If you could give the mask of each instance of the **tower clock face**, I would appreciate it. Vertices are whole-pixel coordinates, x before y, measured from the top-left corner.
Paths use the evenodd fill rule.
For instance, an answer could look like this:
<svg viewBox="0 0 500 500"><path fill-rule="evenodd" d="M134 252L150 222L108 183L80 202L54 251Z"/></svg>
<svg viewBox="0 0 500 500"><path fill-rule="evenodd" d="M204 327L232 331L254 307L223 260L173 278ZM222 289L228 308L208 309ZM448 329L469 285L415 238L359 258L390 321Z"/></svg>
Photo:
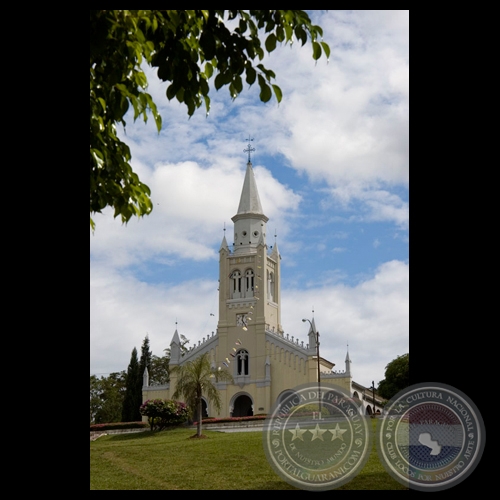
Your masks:
<svg viewBox="0 0 500 500"><path fill-rule="evenodd" d="M236 317L236 322L237 326L247 326L247 315L245 314L237 314Z"/></svg>

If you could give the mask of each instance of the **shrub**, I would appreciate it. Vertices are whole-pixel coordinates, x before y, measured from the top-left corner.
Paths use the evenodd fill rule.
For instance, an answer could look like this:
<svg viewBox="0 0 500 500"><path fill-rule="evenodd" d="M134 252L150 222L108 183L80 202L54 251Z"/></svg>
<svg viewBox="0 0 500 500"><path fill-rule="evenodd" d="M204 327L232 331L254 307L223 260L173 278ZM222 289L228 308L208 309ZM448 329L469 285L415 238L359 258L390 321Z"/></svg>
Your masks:
<svg viewBox="0 0 500 500"><path fill-rule="evenodd" d="M189 412L187 405L185 403L173 400L154 399L148 400L141 405L140 410L141 415L147 416L151 431L156 430L162 430L168 427L179 425L187 421Z"/></svg>

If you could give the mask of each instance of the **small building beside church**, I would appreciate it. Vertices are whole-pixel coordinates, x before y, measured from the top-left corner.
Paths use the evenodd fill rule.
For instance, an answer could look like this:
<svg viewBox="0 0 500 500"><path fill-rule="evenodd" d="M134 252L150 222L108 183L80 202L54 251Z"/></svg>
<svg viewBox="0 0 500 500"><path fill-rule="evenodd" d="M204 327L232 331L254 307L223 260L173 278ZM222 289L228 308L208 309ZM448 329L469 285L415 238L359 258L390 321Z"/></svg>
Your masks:
<svg viewBox="0 0 500 500"><path fill-rule="evenodd" d="M305 383L317 384L319 371L321 388L332 384L342 387L350 396L358 398L368 414L374 413L373 399L364 397L368 390L353 382L349 352L345 359L345 369L341 371L334 370L335 364L317 355L317 334L314 318L309 323L308 339L300 340L284 332L281 317L281 290L280 255L277 244L269 249L266 240L266 224L269 218L263 213L251 162L249 158L237 213L232 218L234 225L234 244L230 249L224 235L219 252L219 316L216 332L201 341L186 353L181 354L179 333L175 331L170 346L170 366L182 365L209 351L213 369L227 368L233 376L233 383L222 382L217 384L222 402L221 412L217 413L208 400L203 401L204 414L213 417L246 416L270 413L275 402L296 387ZM170 374L170 383L160 386L149 386L147 368L144 374L143 401L156 398L171 399L176 387L176 374Z"/></svg>

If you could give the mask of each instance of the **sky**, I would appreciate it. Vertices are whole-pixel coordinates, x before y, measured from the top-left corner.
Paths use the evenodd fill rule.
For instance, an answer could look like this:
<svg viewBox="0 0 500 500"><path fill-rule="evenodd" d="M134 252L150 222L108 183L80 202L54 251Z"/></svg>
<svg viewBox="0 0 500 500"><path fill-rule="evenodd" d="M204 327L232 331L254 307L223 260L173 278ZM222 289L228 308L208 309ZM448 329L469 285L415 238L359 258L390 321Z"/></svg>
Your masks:
<svg viewBox="0 0 500 500"><path fill-rule="evenodd" d="M166 99L166 84L159 81L153 71L145 67L151 93L163 118L162 131L158 133L153 120L134 122L131 115L121 136L131 148L133 169L150 188L154 208L151 215L122 224L110 208L93 217L97 227L90 235L90 374L103 375L127 369L133 347L139 350L147 334L153 354L162 357L176 329L193 345L216 330L218 309L218 253L224 233L230 247L233 241L232 216L236 215L246 167L248 138L252 138L252 162L263 211L267 217L267 246L277 244L281 255L282 323L285 333L307 343L308 323L300 320L313 318L320 335L320 355L342 369L348 348L354 381L366 386L382 381L387 363L409 351L409 11L313 11L311 20L322 27L331 50L330 59L313 60L310 45L282 45L261 62L274 71L284 99L260 103L258 84L245 89L233 102L227 89L211 90L211 109L208 116L202 107L189 119L185 105Z"/></svg>

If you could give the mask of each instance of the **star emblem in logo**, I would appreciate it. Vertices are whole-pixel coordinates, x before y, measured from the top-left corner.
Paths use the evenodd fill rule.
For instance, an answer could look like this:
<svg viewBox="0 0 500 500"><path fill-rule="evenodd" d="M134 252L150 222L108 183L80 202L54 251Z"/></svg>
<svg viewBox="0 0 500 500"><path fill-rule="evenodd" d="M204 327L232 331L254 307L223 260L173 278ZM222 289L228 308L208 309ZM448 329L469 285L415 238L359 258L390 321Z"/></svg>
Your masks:
<svg viewBox="0 0 500 500"><path fill-rule="evenodd" d="M319 439L323 441L323 437L322 434L328 431L326 430L320 429L318 424L316 424L316 426L314 430L309 430L313 435L311 441L314 441L315 439Z"/></svg>
<svg viewBox="0 0 500 500"><path fill-rule="evenodd" d="M333 441L338 438L343 441L343 439L342 434L346 432L348 430L346 429L342 429L338 426L340 425L338 423L335 428L328 431L332 433L332 437L331 441Z"/></svg>
<svg viewBox="0 0 500 500"><path fill-rule="evenodd" d="M299 439L302 441L303 441L303 437L301 436L307 431L300 429L298 422L294 430L288 430L293 434L292 443L295 439Z"/></svg>

